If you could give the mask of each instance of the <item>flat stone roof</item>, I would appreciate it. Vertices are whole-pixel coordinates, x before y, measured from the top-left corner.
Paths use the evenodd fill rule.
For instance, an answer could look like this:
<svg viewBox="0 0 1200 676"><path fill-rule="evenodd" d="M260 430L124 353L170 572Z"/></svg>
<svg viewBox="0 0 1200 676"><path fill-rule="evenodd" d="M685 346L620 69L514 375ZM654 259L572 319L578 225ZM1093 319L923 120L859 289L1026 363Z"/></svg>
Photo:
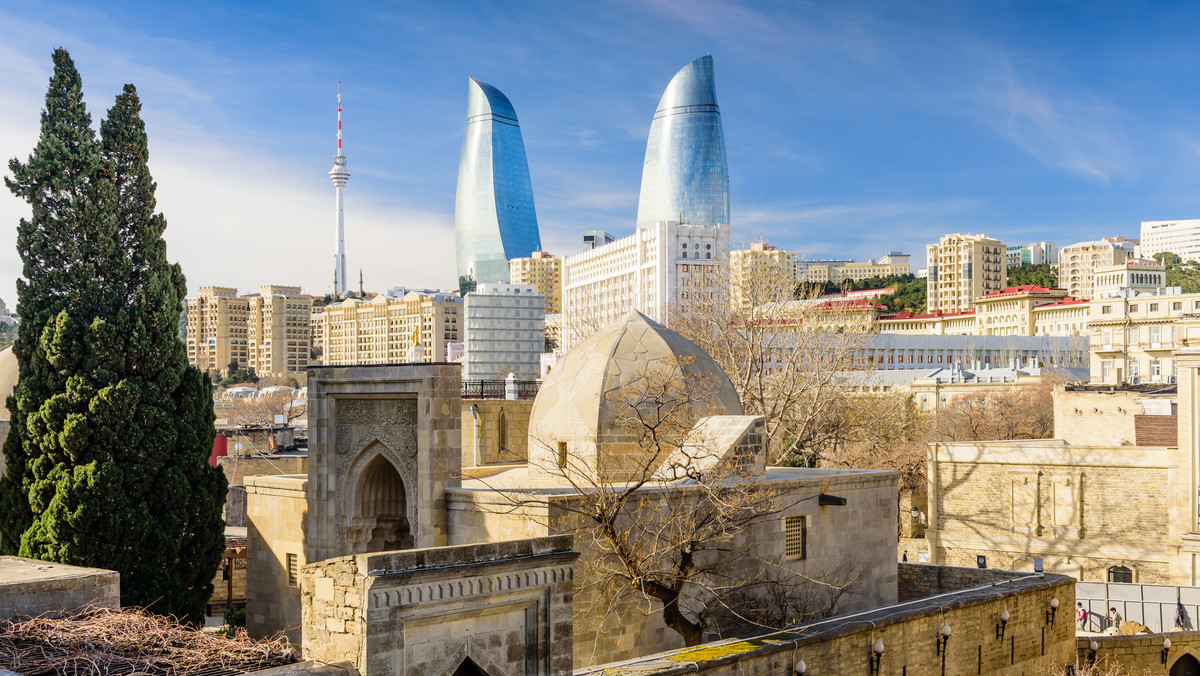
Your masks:
<svg viewBox="0 0 1200 676"><path fill-rule="evenodd" d="M462 477L461 486L447 490L486 493L505 491L516 491L552 494L578 494L577 487L563 477L533 471L527 466L520 466L483 477ZM745 482L751 484L769 482L793 482L808 479L818 483L833 478L856 479L883 479L898 476L896 471L879 469L865 469L767 467L765 474ZM653 482L643 487L648 490L661 489L688 485L686 480L678 482ZM617 482L600 482L615 488L624 484Z"/></svg>
<svg viewBox="0 0 1200 676"><path fill-rule="evenodd" d="M12 584L58 580L67 580L85 578L101 575L115 575L113 571L96 568L81 567L11 556L0 556L0 586Z"/></svg>

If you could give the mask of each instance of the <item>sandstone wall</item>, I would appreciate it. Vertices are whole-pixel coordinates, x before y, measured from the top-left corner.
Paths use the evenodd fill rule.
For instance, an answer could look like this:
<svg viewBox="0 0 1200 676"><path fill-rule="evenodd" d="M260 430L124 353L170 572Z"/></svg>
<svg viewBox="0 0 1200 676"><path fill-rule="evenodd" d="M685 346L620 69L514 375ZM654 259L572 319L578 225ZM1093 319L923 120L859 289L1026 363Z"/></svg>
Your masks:
<svg viewBox="0 0 1200 676"><path fill-rule="evenodd" d="M1076 641L1076 655L1080 664L1087 664L1091 658L1090 642L1094 640L1099 646L1094 657L1098 665L1120 664L1130 674L1168 674L1175 663L1187 654L1200 662L1200 632L1174 632L1167 634L1144 634L1129 636L1081 636ZM1163 638L1170 638L1172 645L1168 652L1166 664L1162 662Z"/></svg>
<svg viewBox="0 0 1200 676"><path fill-rule="evenodd" d="M46 613L68 612L90 605L112 608L120 608L120 577L118 572L103 569L80 567L10 556L0 556L0 621L14 615L37 616Z"/></svg>
<svg viewBox="0 0 1200 676"><path fill-rule="evenodd" d="M1033 676L1049 665L1074 663L1076 642L1069 610L1074 604L1073 579L1052 575L1008 580L936 598L919 600L809 624L794 632L781 632L746 640L734 640L656 655L634 666L604 665L604 676L670 676L688 674L711 676L743 676L749 674L793 674L797 660L806 662L806 676L837 676L869 673L873 646L877 640L885 644L878 673L889 675L980 674L990 676ZM952 630L943 655L937 651L940 628L948 624ZM997 635L998 616L1006 610L1011 614L1002 638ZM1058 598L1060 605L1052 624L1045 615L1052 598ZM953 571L942 575L955 578Z"/></svg>
<svg viewBox="0 0 1200 676"><path fill-rule="evenodd" d="M462 399L461 441L462 465L463 469L486 465L520 463L526 461L528 456L528 429L533 400L496 400ZM504 414L503 446L500 431L501 410ZM472 406L477 406L478 422L472 414Z"/></svg>
<svg viewBox="0 0 1200 676"><path fill-rule="evenodd" d="M251 636L262 638L283 630L292 642L300 642L301 607L298 576L301 568L306 564L305 531L307 524L307 479L303 476L247 476L247 548L246 595L247 629ZM294 562L293 579L289 581L289 555Z"/></svg>
<svg viewBox="0 0 1200 676"><path fill-rule="evenodd" d="M244 478L248 476L263 475L298 475L307 473L307 455L274 454L272 455L232 455L218 458L218 466L226 475L229 485L244 485Z"/></svg>

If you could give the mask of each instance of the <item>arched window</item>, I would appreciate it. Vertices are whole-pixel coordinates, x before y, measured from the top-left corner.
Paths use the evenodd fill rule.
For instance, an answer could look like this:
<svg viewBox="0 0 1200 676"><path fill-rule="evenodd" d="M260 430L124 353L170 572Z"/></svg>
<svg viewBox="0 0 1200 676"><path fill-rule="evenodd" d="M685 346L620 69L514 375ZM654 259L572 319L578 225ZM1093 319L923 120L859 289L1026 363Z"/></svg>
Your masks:
<svg viewBox="0 0 1200 676"><path fill-rule="evenodd" d="M1123 566L1113 566L1108 569L1108 582L1129 583L1133 583L1133 572L1130 568Z"/></svg>
<svg viewBox="0 0 1200 676"><path fill-rule="evenodd" d="M507 435L507 425L506 416L504 410L500 410L498 417L498 431L497 435L498 441L498 447L501 452L508 452Z"/></svg>

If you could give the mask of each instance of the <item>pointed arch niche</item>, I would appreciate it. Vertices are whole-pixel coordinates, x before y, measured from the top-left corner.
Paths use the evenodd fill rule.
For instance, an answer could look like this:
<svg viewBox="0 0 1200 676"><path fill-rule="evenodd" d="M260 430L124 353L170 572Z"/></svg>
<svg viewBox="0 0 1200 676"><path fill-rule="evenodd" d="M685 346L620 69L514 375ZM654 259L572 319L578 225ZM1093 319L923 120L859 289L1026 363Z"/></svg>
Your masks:
<svg viewBox="0 0 1200 676"><path fill-rule="evenodd" d="M382 445L377 442L365 449L364 456L369 457L374 451L374 457L368 461L359 474L355 486L348 537L352 553L360 554L413 548L414 544L411 525L408 516L408 496L404 482L396 468L382 452Z"/></svg>

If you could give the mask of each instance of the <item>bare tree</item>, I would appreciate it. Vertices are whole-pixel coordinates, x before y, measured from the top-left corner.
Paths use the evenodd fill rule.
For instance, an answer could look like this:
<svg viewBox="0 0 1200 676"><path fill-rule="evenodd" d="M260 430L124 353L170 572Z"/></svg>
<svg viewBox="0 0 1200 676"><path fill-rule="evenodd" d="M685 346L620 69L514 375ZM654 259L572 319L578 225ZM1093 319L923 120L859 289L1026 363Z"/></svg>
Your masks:
<svg viewBox="0 0 1200 676"><path fill-rule="evenodd" d="M843 569L813 576L788 566L776 542L767 543L755 534L775 525L789 509L817 496L815 489L802 495L785 481L763 481L763 455L744 448L728 454L705 417L717 412L712 404L717 383L689 371L681 360L663 360L642 369L625 385L605 394L607 415L595 442L565 449L545 431L531 430L531 443L560 451L539 455L531 451L531 470L553 478L551 491L504 489L503 511L543 520L552 528L573 533L584 555L576 579L583 589L575 597L598 627L641 605L642 613L661 612L663 622L692 647L714 633L724 635L748 628L775 628L832 612L843 595L853 589L859 575L850 561ZM536 460L553 455L553 461Z"/></svg>
<svg viewBox="0 0 1200 676"><path fill-rule="evenodd" d="M1053 389L1064 381L1052 374L1046 376L1035 386L1015 386L997 390L968 394L956 399L935 417L930 441L977 441L1051 438L1054 434Z"/></svg>
<svg viewBox="0 0 1200 676"><path fill-rule="evenodd" d="M854 438L862 438L890 428L892 409L866 405L850 406L854 393L846 385L871 373L878 367L870 349L878 305L865 299L807 297L795 298L797 291L790 270L748 270L716 265L709 273L721 280L702 279L703 289L686 289L669 325L708 352L732 379L748 415L764 415L771 463L782 464L790 454L800 454L798 460L813 466ZM728 302L695 302L695 298L713 287L730 289Z"/></svg>
<svg viewBox="0 0 1200 676"><path fill-rule="evenodd" d="M226 419L232 424L266 426L275 424L275 415L285 415L288 423L304 416L306 412L306 405L296 405L291 391L279 391L254 397L239 398L235 401Z"/></svg>

